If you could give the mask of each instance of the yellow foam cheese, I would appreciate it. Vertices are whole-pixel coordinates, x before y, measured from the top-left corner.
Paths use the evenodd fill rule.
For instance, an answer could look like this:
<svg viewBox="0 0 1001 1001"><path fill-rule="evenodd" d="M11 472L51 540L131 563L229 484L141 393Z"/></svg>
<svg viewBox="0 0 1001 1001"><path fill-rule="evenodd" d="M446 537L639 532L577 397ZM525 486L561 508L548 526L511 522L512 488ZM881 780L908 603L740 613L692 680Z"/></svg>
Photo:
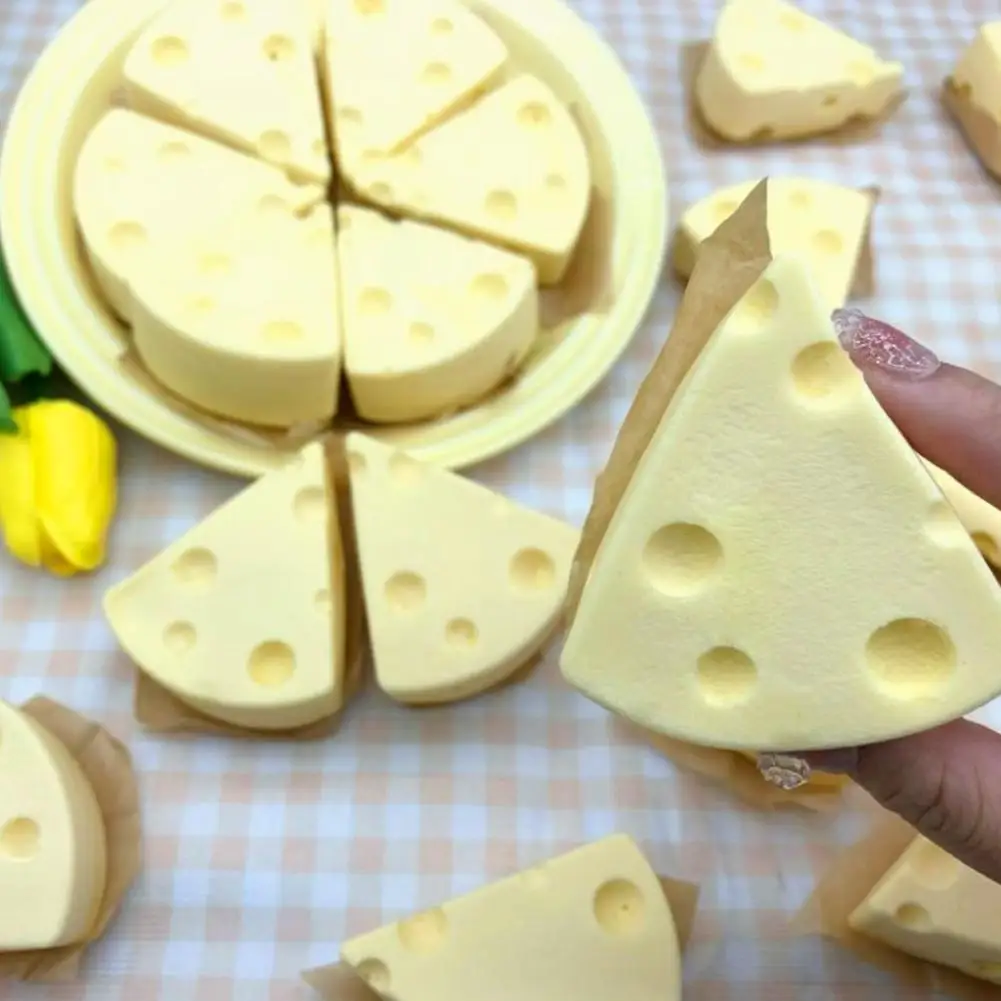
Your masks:
<svg viewBox="0 0 1001 1001"><path fill-rule="evenodd" d="M1001 569L1001 511L974 493L949 474L925 460L925 464L935 481L986 560L995 568Z"/></svg>
<svg viewBox="0 0 1001 1001"><path fill-rule="evenodd" d="M999 694L996 652L1001 641L1001 590L952 509L836 341L826 306L813 284L808 264L787 256L774 260L713 332L655 427L599 545L562 655L563 674L586 694L650 729L699 744L742 749L802 750L863 744L911 733L961 716Z"/></svg>
<svg viewBox="0 0 1001 1001"><path fill-rule="evenodd" d="M1001 177L1001 106L997 98L1001 82L1001 20L981 25L972 41L962 52L947 83L954 112L971 145L987 169L996 176Z"/></svg>
<svg viewBox="0 0 1001 1001"><path fill-rule="evenodd" d="M372 422L402 422L433 418L479 400L516 370L534 343L538 330L538 300L534 269L529 259L430 225L410 221L394 222L369 209L344 205L338 209L338 258L343 292L342 307L345 347L345 369L357 413Z"/></svg>
<svg viewBox="0 0 1001 1001"><path fill-rule="evenodd" d="M141 670L177 697L208 716L252 729L284 729L303 726L334 714L343 704L344 646L344 564L322 444L311 444L286 466L254 482L104 596L104 612L120 644Z"/></svg>
<svg viewBox="0 0 1001 1001"><path fill-rule="evenodd" d="M849 924L853 929L911 955L960 970L971 976L1001 985L1001 886L965 865L931 842L920 836L914 839L902 855L849 917Z"/></svg>
<svg viewBox="0 0 1001 1001"><path fill-rule="evenodd" d="M405 703L446 702L472 696L506 679L538 652L557 624L563 608L570 565L579 535L575 528L511 502L483 486L445 470L423 464L385 444L355 432L347 440L358 551L377 683L392 698Z"/></svg>
<svg viewBox="0 0 1001 1001"><path fill-rule="evenodd" d="M442 223L524 253L535 261L542 284L557 283L567 268L587 214L591 188L590 165L582 136L570 113L546 84L528 74L516 77L427 133L401 153L342 164L345 178L365 198L401 213Z"/></svg>
<svg viewBox="0 0 1001 1001"><path fill-rule="evenodd" d="M902 92L902 65L881 60L872 49L781 0L726 0L717 20L714 35L696 79L696 97L701 114L714 131L731 140L802 137L838 129L854 118L878 118Z"/></svg>
<svg viewBox="0 0 1001 1001"><path fill-rule="evenodd" d="M680 952L674 920L658 878L631 837L615 834L435 908L343 943L340 955L380 996L398 1001L467 997L472 983L480 1001L543 1001L605 998L612 989L615 997L649 1001L677 1001L681 997Z"/></svg>
<svg viewBox="0 0 1001 1001"><path fill-rule="evenodd" d="M326 57L323 67L337 155L341 165L358 165L366 158L396 151L483 91L497 76L507 57L506 48L494 31L462 3L445 0L329 0L326 27Z"/></svg>
<svg viewBox="0 0 1001 1001"><path fill-rule="evenodd" d="M0 917L0 952L52 948L84 941L91 931L106 888L106 836L102 816L91 785L65 747L36 721L0 699Z"/></svg>
<svg viewBox="0 0 1001 1001"><path fill-rule="evenodd" d="M768 227L772 254L797 253L812 264L815 282L832 309L842 306L849 297L867 235L874 197L870 192L809 178L770 178L768 182ZM674 247L674 268L686 279L693 269L700 246L738 207L760 180L725 187L689 207L682 217Z"/></svg>
<svg viewBox="0 0 1001 1001"><path fill-rule="evenodd" d="M171 0L146 28L125 57L123 73L126 95L131 107L230 144L289 170L296 178L326 183L332 176L314 53L316 38L315 11L303 0Z"/></svg>

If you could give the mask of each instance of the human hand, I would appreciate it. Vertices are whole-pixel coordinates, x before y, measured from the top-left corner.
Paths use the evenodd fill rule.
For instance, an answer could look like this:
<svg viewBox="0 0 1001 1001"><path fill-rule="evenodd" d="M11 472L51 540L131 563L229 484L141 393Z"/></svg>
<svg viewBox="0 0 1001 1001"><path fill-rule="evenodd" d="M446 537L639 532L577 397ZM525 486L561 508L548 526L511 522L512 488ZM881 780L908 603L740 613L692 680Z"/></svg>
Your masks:
<svg viewBox="0 0 1001 1001"><path fill-rule="evenodd" d="M879 802L957 858L995 881L1001 882L1001 734L968 720L957 720L913 736L866 746L789 756L760 755L759 767L781 778L798 758L815 770L847 774ZM867 318L856 310L838 310L834 318L840 340L882 406L916 451L996 507L1001 507L1001 387L965 369L941 363L933 353L889 325Z"/></svg>

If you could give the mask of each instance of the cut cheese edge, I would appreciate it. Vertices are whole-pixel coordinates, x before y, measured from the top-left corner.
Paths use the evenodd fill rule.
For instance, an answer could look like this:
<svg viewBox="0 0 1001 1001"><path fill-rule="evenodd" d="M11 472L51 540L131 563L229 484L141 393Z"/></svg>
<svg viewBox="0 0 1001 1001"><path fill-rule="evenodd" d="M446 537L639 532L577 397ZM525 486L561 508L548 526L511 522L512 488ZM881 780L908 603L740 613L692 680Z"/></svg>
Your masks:
<svg viewBox="0 0 1001 1001"><path fill-rule="evenodd" d="M912 733L963 715L1001 691L993 654L1001 641L1001 590L949 504L837 343L828 314L804 263L788 256L773 261L713 332L666 407L609 523L589 572L560 663L566 678L587 695L647 728L696 744L752 750L808 750L870 743ZM665 351L691 351L688 345L672 336Z"/></svg>
<svg viewBox="0 0 1001 1001"><path fill-rule="evenodd" d="M395 152L481 94L495 79L508 58L505 45L489 26L462 3L444 0L329 0L326 24L324 75L331 129L340 165L357 165L367 157Z"/></svg>
<svg viewBox="0 0 1001 1001"><path fill-rule="evenodd" d="M322 443L311 444L287 465L254 482L104 596L104 612L121 646L143 672L178 698L208 716L244 728L279 731L304 726L333 715L343 706L345 614L344 557Z"/></svg>
<svg viewBox="0 0 1001 1001"><path fill-rule="evenodd" d="M342 164L343 174L352 187L368 200L399 213L441 223L523 253L534 259L542 284L556 284L565 273L583 227L590 201L591 183L590 166L584 140L572 116L548 86L533 76L521 74L433 129L401 153Z"/></svg>
<svg viewBox="0 0 1001 1001"><path fill-rule="evenodd" d="M0 699L0 901L0 952L51 948L79 943L90 935L104 895L107 867L106 831L93 788L65 746L35 720Z"/></svg>
<svg viewBox="0 0 1001 1001"><path fill-rule="evenodd" d="M831 309L843 306L850 295L866 240L875 199L873 193L827 182L805 178L782 178L768 177L768 226L770 245L773 254L797 253L811 264L815 282ZM739 206L761 180L756 180L723 188L692 205L685 212L679 225L674 252L674 267L684 279L691 274L701 245Z"/></svg>
<svg viewBox="0 0 1001 1001"><path fill-rule="evenodd" d="M926 467L941 491L955 511L960 521L987 562L996 569L1001 569L1001 512L943 470L924 459Z"/></svg>
<svg viewBox="0 0 1001 1001"><path fill-rule="evenodd" d="M658 877L632 839L622 834L607 837L440 906L343 943L340 956L382 997L403 1001L465 998L474 982L481 1001L552 1001L557 998L597 999L614 984L615 996L640 1001L677 1001L681 998L680 950L674 919Z"/></svg>
<svg viewBox="0 0 1001 1001"><path fill-rule="evenodd" d="M306 0L173 0L151 21L125 57L123 76L128 103L135 109L234 146L288 170L299 179L326 184L332 176L315 58L316 14Z"/></svg>
<svg viewBox="0 0 1001 1001"><path fill-rule="evenodd" d="M782 0L727 0L719 14L713 38L695 82L696 99L702 116L715 133L735 141L764 138L786 139L833 131L856 119L876 119L902 94L902 65L881 60L874 50Z"/></svg>
<svg viewBox="0 0 1001 1001"><path fill-rule="evenodd" d="M965 865L925 838L917 836L849 918L851 928L905 953L960 970L970 976L1001 985L1001 886Z"/></svg>
<svg viewBox="0 0 1001 1001"><path fill-rule="evenodd" d="M359 433L347 438L352 499L360 567L377 683L390 697L405 703L447 702L469 697L505 681L537 653L558 625L564 604L569 571L580 533L574 527L515 504L483 486L445 470L418 462L407 454Z"/></svg>
<svg viewBox="0 0 1001 1001"><path fill-rule="evenodd" d="M394 222L369 209L346 205L338 208L338 259L343 293L341 314L344 327L345 370L358 415L374 422L405 422L434 418L478 401L516 371L534 343L538 332L538 300L534 269L529 259L430 225L409 221Z"/></svg>
<svg viewBox="0 0 1001 1001"><path fill-rule="evenodd" d="M1001 178L1001 104L997 97L1001 83L1001 21L994 21L981 26L971 43L963 51L952 72L945 82L944 100L947 108L954 114L970 145L988 171Z"/></svg>

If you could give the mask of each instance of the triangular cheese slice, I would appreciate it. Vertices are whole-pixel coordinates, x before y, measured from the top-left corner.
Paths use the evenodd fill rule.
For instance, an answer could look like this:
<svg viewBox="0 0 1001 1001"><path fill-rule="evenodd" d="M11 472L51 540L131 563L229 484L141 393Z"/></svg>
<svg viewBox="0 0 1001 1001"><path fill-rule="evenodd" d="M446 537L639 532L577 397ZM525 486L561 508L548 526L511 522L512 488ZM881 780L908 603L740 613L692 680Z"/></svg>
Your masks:
<svg viewBox="0 0 1001 1001"><path fill-rule="evenodd" d="M432 998L442 1001L468 997L473 984L481 1001L547 1001L606 997L611 988L615 997L640 1001L678 1001L681 996L681 956L674 920L660 881L633 840L622 834L607 837L452 901L343 943L340 956L381 996L399 1001L421 1001Z"/></svg>
<svg viewBox="0 0 1001 1001"><path fill-rule="evenodd" d="M699 744L753 750L797 750L865 744L911 733L958 717L1001 692L995 654L1001 643L1001 589L931 477L878 404L840 346L807 265L792 256L768 264L713 331L705 318L727 305L710 301L722 284L712 269L697 269L678 315L703 322L674 329L651 380L661 388L631 418L630 440L616 445L617 454L637 457L588 573L561 660L564 676L586 694L650 729Z"/></svg>
<svg viewBox="0 0 1001 1001"><path fill-rule="evenodd" d="M406 215L437 221L526 254L535 261L542 284L558 283L568 265L588 212L591 187L590 167L584 140L568 109L543 82L530 75L519 75L431 131L401 153L341 165L346 181L368 200Z"/></svg>
<svg viewBox="0 0 1001 1001"><path fill-rule="evenodd" d="M345 345L345 369L357 413L369 421L402 423L433 418L480 400L516 370L534 343L538 332L538 300L534 269L529 259L427 224L408 221L394 222L371 210L343 204L338 210L338 249Z"/></svg>
<svg viewBox="0 0 1001 1001"><path fill-rule="evenodd" d="M902 65L881 60L872 49L781 0L727 0L718 17L714 35L698 73L695 88L699 111L709 126L723 137L736 141L767 138L784 139L822 133L840 128L853 119L873 119L883 114L902 93Z"/></svg>
<svg viewBox="0 0 1001 1001"><path fill-rule="evenodd" d="M125 580L107 591L103 603L105 614L121 646L142 671L181 700L207 715L237 726L265 730L283 730L306 725L335 714L343 704L345 619L344 558L322 444L311 444L285 466L254 482Z"/></svg>
<svg viewBox="0 0 1001 1001"><path fill-rule="evenodd" d="M338 159L342 165L357 165L365 158L397 151L483 91L493 81L508 58L506 48L494 31L464 4L448 0L329 0L326 24L324 77L328 93L328 106Z"/></svg>
<svg viewBox="0 0 1001 1001"><path fill-rule="evenodd" d="M1001 180L1001 107L998 103L997 95L1001 86L1001 19L981 25L973 39L962 52L951 74L945 81L943 96L946 108L953 114L972 149L990 173Z"/></svg>
<svg viewBox="0 0 1001 1001"><path fill-rule="evenodd" d="M925 460L926 467L985 559L996 569L1001 569L1001 511L984 500L949 474Z"/></svg>
<svg viewBox="0 0 1001 1001"><path fill-rule="evenodd" d="M973 977L1001 985L1001 886L965 865L931 842L920 836L912 841L902 855L849 917L849 925L856 931L881 941L905 953L959 970Z"/></svg>
<svg viewBox="0 0 1001 1001"><path fill-rule="evenodd" d="M449 702L468 697L506 680L538 653L561 619L570 564L580 533L569 525L517 505L481 485L442 469L424 464L384 443L354 432L347 439L352 500L363 589L377 682L390 697L405 703Z"/></svg>
<svg viewBox="0 0 1001 1001"><path fill-rule="evenodd" d="M123 79L128 103L135 109L232 145L288 170L295 178L327 184L332 174L315 58L316 30L315 13L306 0L173 0L149 23L124 59Z"/></svg>
<svg viewBox="0 0 1001 1001"><path fill-rule="evenodd" d="M35 720L0 699L0 902L0 952L52 948L82 942L92 930L106 888L106 837L103 819L92 787L67 748Z"/></svg>
<svg viewBox="0 0 1001 1001"><path fill-rule="evenodd" d="M867 236L874 199L873 193L832 183L805 178L768 178L768 228L773 254L797 253L812 265L814 280L831 309L843 306L850 294ZM688 208L681 219L674 247L674 262L677 272L686 279L691 273L701 245L738 207L760 180L722 188Z"/></svg>

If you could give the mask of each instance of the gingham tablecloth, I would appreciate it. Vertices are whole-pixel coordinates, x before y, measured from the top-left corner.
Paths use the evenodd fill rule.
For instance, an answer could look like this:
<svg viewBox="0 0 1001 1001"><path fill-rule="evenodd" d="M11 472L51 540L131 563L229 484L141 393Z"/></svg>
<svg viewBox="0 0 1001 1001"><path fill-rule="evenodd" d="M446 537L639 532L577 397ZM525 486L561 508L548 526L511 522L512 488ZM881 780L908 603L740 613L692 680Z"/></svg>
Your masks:
<svg viewBox="0 0 1001 1001"><path fill-rule="evenodd" d="M0 999L120 1001L290 1001L311 996L297 978L302 968L333 960L343 937L463 892L580 843L621 829L637 837L660 870L702 883L700 910L686 961L687 1001L875 1001L925 999L821 942L781 938L784 919L801 903L830 853L863 833L865 821L857 809L822 818L786 812L764 816L739 810L729 796L682 773L630 737L608 714L560 685L553 654L532 681L447 709L406 712L370 690L352 709L334 740L296 745L146 737L131 719L131 665L117 650L98 608L101 593L235 492L237 481L202 470L121 430L121 502L106 569L94 577L59 582L0 559L0 695L18 702L43 692L103 722L131 747L141 775L146 866L115 925L89 955L84 980L58 987L0 984ZM674 220L684 206L724 183L791 170L850 184L882 186L875 227L879 290L867 309L917 334L948 360L1001 377L1001 189L989 182L937 106L934 90L980 22L999 16L995 0L803 0L803 8L849 27L907 68L911 97L878 137L857 145L804 144L784 149L701 152L686 135L678 62L679 45L708 36L715 0L575 0L574 7L617 49L654 116L669 170ZM540 510L582 523L593 482L635 389L668 328L679 292L665 279L642 330L613 374L572 414L515 452L471 470L471 475ZM6 118L21 80L44 45L79 4L73 0L0 0L0 117Z"/></svg>

